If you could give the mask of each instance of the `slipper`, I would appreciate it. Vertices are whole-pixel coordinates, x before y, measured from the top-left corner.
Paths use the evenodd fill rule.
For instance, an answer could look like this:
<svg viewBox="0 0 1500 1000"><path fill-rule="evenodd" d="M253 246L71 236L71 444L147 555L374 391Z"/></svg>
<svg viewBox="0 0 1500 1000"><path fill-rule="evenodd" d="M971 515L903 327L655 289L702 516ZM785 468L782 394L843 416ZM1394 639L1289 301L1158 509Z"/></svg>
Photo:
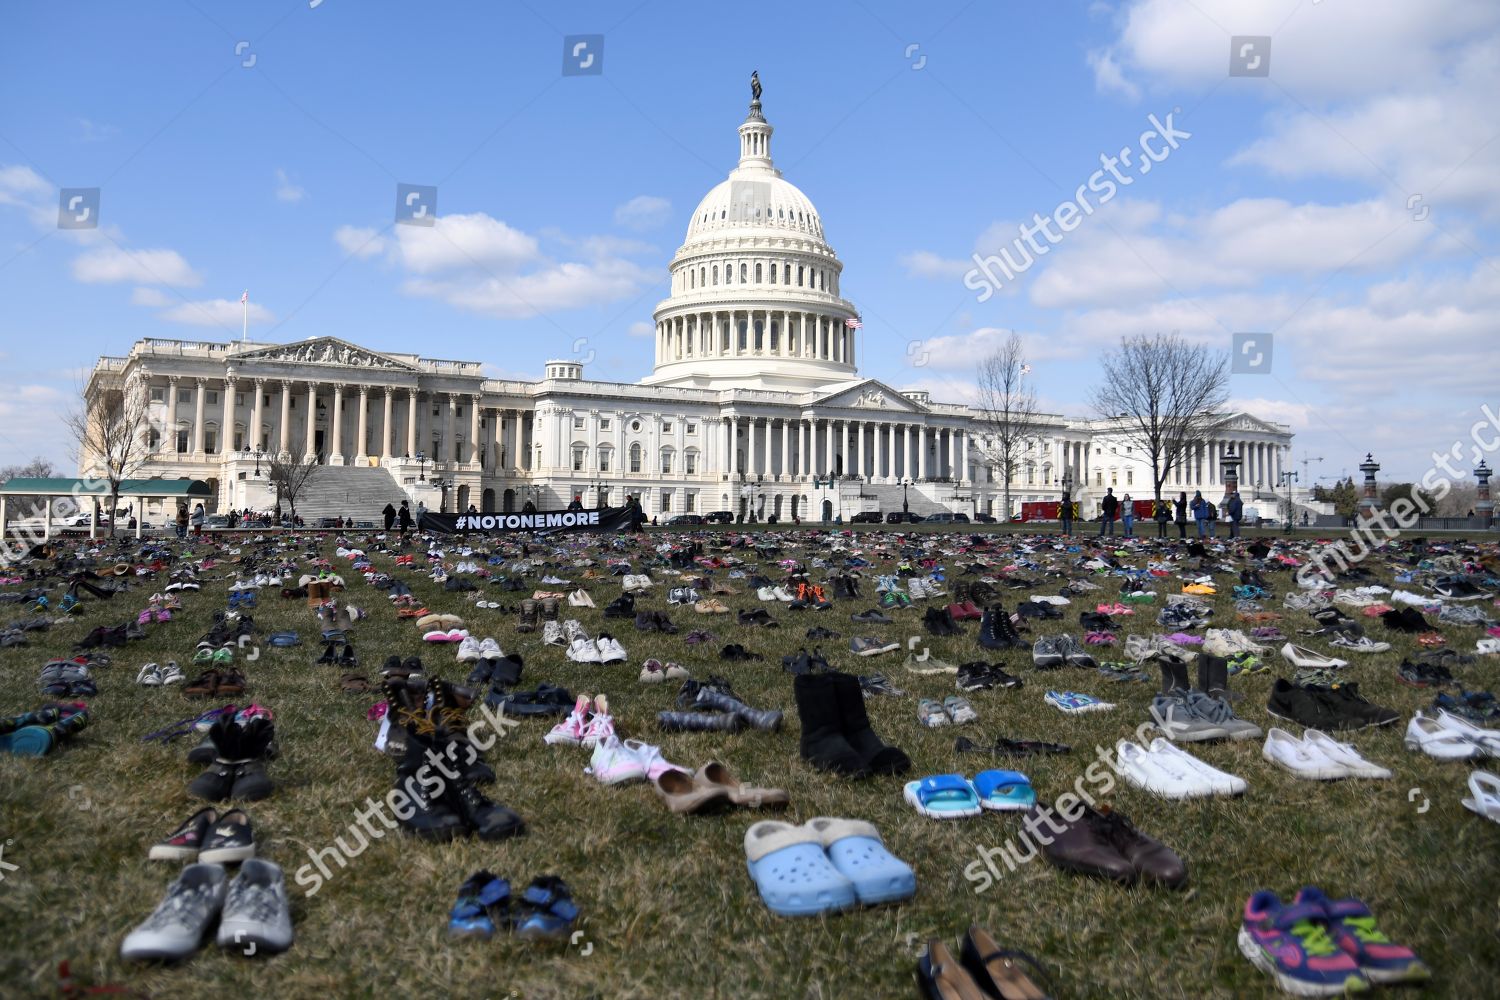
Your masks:
<svg viewBox="0 0 1500 1000"><path fill-rule="evenodd" d="M982 811L979 795L974 786L959 774L943 774L909 782L904 786L904 798L921 815L935 819L947 819L962 818L980 815Z"/></svg>
<svg viewBox="0 0 1500 1000"><path fill-rule="evenodd" d="M916 890L915 874L911 867L886 850L875 827L867 821L819 817L808 821L803 828L814 831L820 838L828 858L839 873L852 882L860 902L869 905L906 899L914 895Z"/></svg>
<svg viewBox="0 0 1500 1000"><path fill-rule="evenodd" d="M999 811L1025 811L1036 803L1036 794L1027 777L1019 772L1011 770L987 770L977 773L972 783L980 798L980 803L983 808Z"/></svg>
<svg viewBox="0 0 1500 1000"><path fill-rule="evenodd" d="M993 746L982 746L975 744L966 737L961 736L955 741L954 752L964 752L981 753L990 755L1029 756L1044 754L1059 754L1071 752L1071 747L1067 745L1033 740L1013 740L999 736Z"/></svg>
<svg viewBox="0 0 1500 1000"><path fill-rule="evenodd" d="M671 812L685 814L698 812L710 806L724 804L730 801L729 789L723 786L699 784L694 777L677 770L668 770L661 773L653 783L653 787L665 802Z"/></svg>
<svg viewBox="0 0 1500 1000"><path fill-rule="evenodd" d="M1468 785L1473 798L1463 798L1462 804L1465 808L1487 819L1500 823L1500 778L1488 772L1476 771L1469 776Z"/></svg>
<svg viewBox="0 0 1500 1000"><path fill-rule="evenodd" d="M371 685L368 679L362 675L351 673L346 673L340 677L340 690L345 693L368 693L371 689Z"/></svg>
<svg viewBox="0 0 1500 1000"><path fill-rule="evenodd" d="M748 871L767 907L779 916L806 916L848 909L859 900L854 883L837 869L824 849L820 831L809 826L797 827L780 821L760 821L747 828L744 841Z"/></svg>
<svg viewBox="0 0 1500 1000"><path fill-rule="evenodd" d="M789 796L784 790L743 785L735 775L724 765L715 761L710 761L699 769L692 777L693 783L699 788L723 790L732 803L750 808L782 807L788 804Z"/></svg>

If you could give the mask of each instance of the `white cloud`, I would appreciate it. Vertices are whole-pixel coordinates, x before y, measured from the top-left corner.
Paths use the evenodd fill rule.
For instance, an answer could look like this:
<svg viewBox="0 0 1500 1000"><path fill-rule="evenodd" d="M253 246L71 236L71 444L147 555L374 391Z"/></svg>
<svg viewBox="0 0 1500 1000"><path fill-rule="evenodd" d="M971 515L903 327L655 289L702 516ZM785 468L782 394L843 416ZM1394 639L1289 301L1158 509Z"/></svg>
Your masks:
<svg viewBox="0 0 1500 1000"><path fill-rule="evenodd" d="M337 228L334 233L334 240L345 253L351 256L363 259L379 255L387 249L387 241L374 227L357 227L345 225Z"/></svg>
<svg viewBox="0 0 1500 1000"><path fill-rule="evenodd" d="M1118 93L1133 102L1140 97L1140 89L1126 78L1113 53L1108 50L1095 50L1088 53L1086 58L1090 68L1094 71L1096 83L1100 91L1108 93Z"/></svg>
<svg viewBox="0 0 1500 1000"><path fill-rule="evenodd" d="M77 396L51 385L0 381L0 427L6 428L0 436L0 465L23 463L36 456L50 458L65 476L74 465L72 458L76 446L67 429L65 417L77 404Z"/></svg>
<svg viewBox="0 0 1500 1000"><path fill-rule="evenodd" d="M0 205L18 209L25 213L33 225L39 228L48 228L56 225L57 215L56 195L50 183L29 167L22 165L0 166Z"/></svg>
<svg viewBox="0 0 1500 1000"><path fill-rule="evenodd" d="M440 216L433 226L402 225L397 227L397 250L402 264L407 270L420 274L431 274L466 268L512 270L537 259L540 250L535 238L483 213Z"/></svg>
<svg viewBox="0 0 1500 1000"><path fill-rule="evenodd" d="M620 205L614 211L614 220L617 224L631 229L643 231L655 228L670 220L671 202L668 198L646 195L639 195Z"/></svg>
<svg viewBox="0 0 1500 1000"><path fill-rule="evenodd" d="M278 200L287 203L296 203L306 197L306 190L294 182L284 169L278 167L275 171L276 184L275 195Z"/></svg>
<svg viewBox="0 0 1500 1000"><path fill-rule="evenodd" d="M127 282L144 285L166 285L176 287L188 287L200 285L202 280L178 252L168 249L152 249L130 250L111 244L88 251L72 260L72 271L75 279L84 283L112 283Z"/></svg>
<svg viewBox="0 0 1500 1000"><path fill-rule="evenodd" d="M909 275L927 278L959 278L974 266L972 260L944 258L935 253L923 249L901 256L900 261Z"/></svg>
<svg viewBox="0 0 1500 1000"><path fill-rule="evenodd" d="M636 337L649 337L653 335L655 331L655 326L651 323L643 321L636 321L630 325L627 332L629 336Z"/></svg>
<svg viewBox="0 0 1500 1000"><path fill-rule="evenodd" d="M586 263L571 262L551 265L530 273L505 276L474 274L439 279L416 277L407 280L401 288L409 294L440 299L460 309L503 318L522 318L632 297L651 278L651 273L631 262L620 259Z"/></svg>
<svg viewBox="0 0 1500 1000"><path fill-rule="evenodd" d="M120 132L119 128L115 125L97 123L87 118L79 118L78 122L80 131L79 136L79 141L86 142L98 142L110 140Z"/></svg>
<svg viewBox="0 0 1500 1000"><path fill-rule="evenodd" d="M157 288L143 286L135 288L132 293L131 304L151 308L161 308L170 304L172 299Z"/></svg>
<svg viewBox="0 0 1500 1000"><path fill-rule="evenodd" d="M905 349L903 363L906 367L917 370L974 372L978 360L1001 349L1014 331L992 327L982 327L964 334L938 336L910 342ZM1069 346L1055 339L1032 333L1022 333L1021 340L1027 361L1036 369L1040 362L1073 356L1074 352Z"/></svg>
<svg viewBox="0 0 1500 1000"><path fill-rule="evenodd" d="M184 301L157 314L164 321L194 326L221 327L232 330L240 330L242 321L241 304L238 300L210 299L211 300ZM250 301L248 305L248 319L250 324L260 326L269 325L275 321L275 315L259 304Z"/></svg>

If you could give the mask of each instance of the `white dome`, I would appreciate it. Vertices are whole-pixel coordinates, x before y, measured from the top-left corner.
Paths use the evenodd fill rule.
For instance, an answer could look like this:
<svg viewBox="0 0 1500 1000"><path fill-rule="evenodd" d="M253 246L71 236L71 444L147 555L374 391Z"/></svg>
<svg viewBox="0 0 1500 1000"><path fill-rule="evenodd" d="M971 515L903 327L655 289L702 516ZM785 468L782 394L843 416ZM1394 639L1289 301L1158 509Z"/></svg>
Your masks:
<svg viewBox="0 0 1500 1000"><path fill-rule="evenodd" d="M688 245L704 240L746 235L745 230L772 230L782 235L792 233L822 242L823 238L821 219L809 198L798 188L778 175L764 172L736 170L730 177L710 190L700 202L690 218L684 244Z"/></svg>

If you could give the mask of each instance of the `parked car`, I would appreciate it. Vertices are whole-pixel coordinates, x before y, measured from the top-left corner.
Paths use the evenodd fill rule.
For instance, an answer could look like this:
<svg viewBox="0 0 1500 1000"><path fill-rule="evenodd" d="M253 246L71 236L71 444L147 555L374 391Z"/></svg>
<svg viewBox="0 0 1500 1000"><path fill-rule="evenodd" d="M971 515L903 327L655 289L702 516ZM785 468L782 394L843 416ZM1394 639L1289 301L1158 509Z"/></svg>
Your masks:
<svg viewBox="0 0 1500 1000"><path fill-rule="evenodd" d="M894 511L889 513L885 517L885 522L889 524L910 523L919 523L923 521L922 516L908 511Z"/></svg>
<svg viewBox="0 0 1500 1000"><path fill-rule="evenodd" d="M204 527L208 529L219 528L217 529L227 528L228 524L228 515L218 514L205 517Z"/></svg>
<svg viewBox="0 0 1500 1000"><path fill-rule="evenodd" d="M724 510L707 513L704 517L704 523L713 523L732 524L734 521L734 515L732 511Z"/></svg>
<svg viewBox="0 0 1500 1000"><path fill-rule="evenodd" d="M997 518L991 515L983 513L976 513L973 520L979 523L997 523Z"/></svg>
<svg viewBox="0 0 1500 1000"><path fill-rule="evenodd" d="M706 518L702 515L689 513L685 513L671 517L665 523L670 526L679 525L702 525L706 523Z"/></svg>
<svg viewBox="0 0 1500 1000"><path fill-rule="evenodd" d="M963 513L955 513L941 512L930 515L923 519L924 523L969 523L970 519L968 515Z"/></svg>
<svg viewBox="0 0 1500 1000"><path fill-rule="evenodd" d="M315 523L314 527L319 528L334 528L338 527L340 519L336 517L322 517Z"/></svg>
<svg viewBox="0 0 1500 1000"><path fill-rule="evenodd" d="M71 523L73 527L88 527L91 522L91 517L87 513L74 518ZM111 520L108 515L100 514L98 520L98 526L102 528L106 528L110 526Z"/></svg>
<svg viewBox="0 0 1500 1000"><path fill-rule="evenodd" d="M850 524L861 523L880 523L882 519L881 513L878 510L874 511L865 511L857 513L851 516L849 520Z"/></svg>

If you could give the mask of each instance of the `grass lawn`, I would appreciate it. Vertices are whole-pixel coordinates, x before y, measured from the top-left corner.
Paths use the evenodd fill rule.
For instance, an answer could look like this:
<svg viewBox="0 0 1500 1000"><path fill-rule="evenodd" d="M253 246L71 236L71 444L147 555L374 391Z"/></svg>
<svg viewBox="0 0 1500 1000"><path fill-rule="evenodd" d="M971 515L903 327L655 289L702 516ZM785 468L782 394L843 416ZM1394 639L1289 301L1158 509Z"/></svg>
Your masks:
<svg viewBox="0 0 1500 1000"><path fill-rule="evenodd" d="M486 755L500 777L488 793L526 817L529 834L507 842L418 843L396 830L374 841L310 897L293 879L309 855L344 835L367 797L379 799L392 787L392 761L371 747L376 729L365 712L381 696L340 693L337 668L316 666L318 624L307 604L265 589L254 617L261 632L300 631L304 645L239 657L254 700L274 710L281 755L268 766L278 792L249 808L261 856L285 868L298 938L290 952L267 961L209 947L178 967L133 967L117 957L121 937L151 911L181 866L146 860L146 850L201 805L184 788L199 771L183 755L197 740L143 744L142 735L212 706L132 682L141 663L176 659L193 678L192 647L224 605L233 566L212 570L178 615L98 669L92 723L78 739L43 759L0 758L0 996L57 995L56 964L67 959L80 984L114 983L156 997L242 997L834 998L916 996L911 967L928 935L955 940L971 921L1040 958L1055 976L1059 997L1257 997L1275 993L1235 946L1241 908L1251 892L1268 887L1288 899L1305 883L1366 900L1391 938L1413 946L1436 973L1423 996L1491 997L1500 960L1500 829L1460 807L1471 765L1440 762L1402 748L1404 722L1434 694L1397 684L1394 669L1417 645L1372 621L1368 634L1395 642L1391 653L1358 657L1348 670L1367 699L1402 711L1401 723L1348 736L1364 755L1395 770L1393 781L1300 782L1262 759L1260 741L1197 745L1192 752L1250 782L1243 798L1166 802L1121 782L1102 798L1185 856L1192 879L1186 892L1119 887L1058 872L1041 859L1007 872L982 893L964 871L1021 830L1019 820L995 814L945 824L919 817L901 800L902 778L851 781L818 773L800 761L791 678L778 664L816 623L844 635L821 646L836 669L883 673L907 694L867 702L877 733L910 753L919 775L1011 766L1026 770L1044 800L1074 787L1096 755L1143 723L1156 684L1119 683L1080 669L1038 673L1023 653L997 658L1026 687L969 694L980 722L928 731L916 723L916 698L954 693L952 677L908 674L900 652L865 660L847 652L850 635L920 636L921 601L889 626L853 627L848 614L874 606L872 578L862 586L870 599L819 612L770 607L780 629L739 628L730 618L671 608L678 636L638 635L629 622L604 622L601 608L620 591L614 576L589 584L599 610L568 609L592 635L611 630L630 651L629 665L581 667L513 626L516 615L472 608L420 575L423 566L400 575L433 610L461 613L472 631L526 657L523 687L545 681L608 696L623 734L660 744L667 759L692 768L717 758L747 781L787 789L792 823L823 815L868 819L918 874L917 897L902 904L807 920L772 917L747 875L741 838L760 813L743 810L689 818L670 814L647 785L604 788L583 772L589 752L541 743L551 721L524 721ZM534 947L506 938L450 943L446 919L458 883L483 867L510 879L518 891L538 874L561 874L582 910L576 943ZM787 713L782 733L660 734L654 716L672 704L677 684L640 685L636 675L648 655L727 678L747 702ZM165 579L144 578L110 602L85 598L85 613L0 654L0 711L7 715L38 706L37 671L95 625L130 621ZM343 599L373 612L352 631L363 672L374 681L387 654L421 655L430 673L462 682L453 647L430 645L318 535L310 536L350 582ZM953 752L955 735L991 743L997 735L1067 742L1072 755L1009 763ZM1265 700L1275 677L1291 674L1275 656L1270 673L1231 679L1241 715L1269 729ZM1118 703L1116 711L1066 717L1042 701L1049 687L1085 691ZM672 577L650 566L650 547L679 536L653 531L625 553L659 584L637 607L662 610ZM930 549L956 581L969 531L912 535L906 547ZM763 531L801 561L830 555L825 532ZM972 622L963 637L923 641L951 664L981 659ZM1467 688L1495 690L1500 657L1455 672ZM719 663L716 653L730 641L764 654L766 663ZM1064 618L1034 628L1079 634L1077 615L1095 601L1076 597ZM1221 574L1215 624L1235 628L1229 576ZM608 536L570 542L566 558L613 553ZM1444 627L1452 647L1470 652L1481 628ZM890 535L860 532L849 544L872 555ZM1118 577L1094 576L1100 602L1119 595ZM1277 611L1292 574L1278 572L1268 607ZM693 648L681 636L708 627L720 640ZM740 580L741 595L725 599L734 609L762 606ZM1149 605L1126 628L1157 633ZM1047 548L1036 557L1065 566L1079 557ZM1365 562L1389 585L1392 569L1379 556ZM1139 540L1130 561L1141 563L1158 543ZM1286 612L1284 630L1311 627L1304 615ZM24 605L5 605L0 623L26 617ZM710 554L734 532L703 533ZM393 555L370 551L377 569L393 571ZM1035 536L1005 533L995 543L1008 547ZM198 556L224 551L207 540L190 548ZM1049 594L1062 582L1030 573ZM485 589L504 604L524 596ZM1007 608L1031 591L1006 592ZM1163 595L1181 581L1159 579Z"/></svg>

